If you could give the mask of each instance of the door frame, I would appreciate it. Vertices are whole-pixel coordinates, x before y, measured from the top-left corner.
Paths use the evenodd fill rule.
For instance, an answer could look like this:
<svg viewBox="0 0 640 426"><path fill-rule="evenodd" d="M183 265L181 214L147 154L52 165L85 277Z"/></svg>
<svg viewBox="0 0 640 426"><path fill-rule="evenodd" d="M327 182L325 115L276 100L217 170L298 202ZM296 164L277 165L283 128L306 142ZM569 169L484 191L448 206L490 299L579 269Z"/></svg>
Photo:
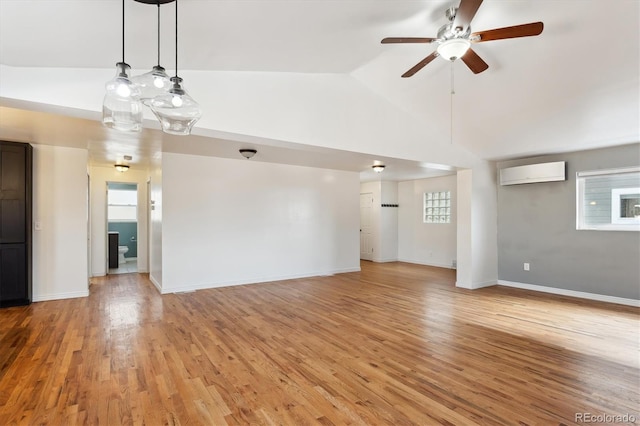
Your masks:
<svg viewBox="0 0 640 426"><path fill-rule="evenodd" d="M372 227L372 223L374 197L372 192L368 192L364 193L360 193L360 204L359 202L360 210L360 259L364 260L373 261L373 254L372 233L371 231ZM363 238L362 213L363 212L362 203L363 196L368 196L371 200L371 207L367 210L369 210L369 216L368 220L369 224L369 242L371 251L368 253L363 252L362 242Z"/></svg>

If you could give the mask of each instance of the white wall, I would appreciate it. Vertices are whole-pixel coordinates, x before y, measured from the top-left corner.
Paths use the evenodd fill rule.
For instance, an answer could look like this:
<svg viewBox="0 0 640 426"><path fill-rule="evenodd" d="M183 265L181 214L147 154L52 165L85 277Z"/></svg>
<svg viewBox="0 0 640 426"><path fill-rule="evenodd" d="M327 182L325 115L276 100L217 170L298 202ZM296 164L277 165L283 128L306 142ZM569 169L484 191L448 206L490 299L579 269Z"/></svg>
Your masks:
<svg viewBox="0 0 640 426"><path fill-rule="evenodd" d="M462 170L457 172L457 220L458 224L457 239L457 252L458 262L456 286L471 289L480 288L497 284L498 275L497 264L497 175L495 162L487 161L473 169Z"/></svg>
<svg viewBox="0 0 640 426"><path fill-rule="evenodd" d="M163 269L162 248L162 168L160 163L153 165L150 175L150 195L151 209L150 216L151 222L149 227L150 233L149 243L150 245L149 274L151 282L162 292L162 273Z"/></svg>
<svg viewBox="0 0 640 426"><path fill-rule="evenodd" d="M91 276L104 276L106 272L107 246L107 201L106 192L107 182L138 183L138 240L137 261L139 272L148 272L147 225L148 216L147 209L147 186L148 174L146 170L137 170L133 167L124 173L116 171L114 167L90 167L89 171L91 179L91 205L90 209L91 219Z"/></svg>
<svg viewBox="0 0 640 426"><path fill-rule="evenodd" d="M162 293L309 276L320 275L359 270L359 173L229 159L164 153L162 160Z"/></svg>
<svg viewBox="0 0 640 426"><path fill-rule="evenodd" d="M87 151L82 149L37 145L33 145L33 221L38 223L40 229L33 231L33 302L49 300L88 296L88 269L87 248L88 208Z"/></svg>
<svg viewBox="0 0 640 426"><path fill-rule="evenodd" d="M381 245L378 256L374 256L374 261L381 262L389 262L398 260L398 207L381 207L379 203L378 207L380 210L380 223ZM381 181L381 204L389 204L394 205L398 204L398 182L393 182Z"/></svg>
<svg viewBox="0 0 640 426"><path fill-rule="evenodd" d="M457 209L456 196L457 192L456 175L410 181L398 182L398 193L399 214L398 223L398 258L401 261L448 268L453 268L453 261L457 259ZM423 222L423 196L425 192L434 192L437 191L451 191L451 224L428 224Z"/></svg>

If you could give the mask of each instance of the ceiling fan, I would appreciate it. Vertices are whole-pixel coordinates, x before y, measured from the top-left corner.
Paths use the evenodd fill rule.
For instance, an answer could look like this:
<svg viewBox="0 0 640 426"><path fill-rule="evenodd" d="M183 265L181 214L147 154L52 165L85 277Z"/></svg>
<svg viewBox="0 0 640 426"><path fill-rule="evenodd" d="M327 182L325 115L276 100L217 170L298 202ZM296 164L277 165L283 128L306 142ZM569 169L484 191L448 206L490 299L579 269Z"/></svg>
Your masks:
<svg viewBox="0 0 640 426"><path fill-rule="evenodd" d="M436 38L401 37L391 37L385 38L380 42L384 44L397 43L438 43L437 49L401 76L405 78L413 75L439 56L450 61L454 61L459 58L466 64L473 73L478 74L489 68L488 64L471 49L471 43L476 43L488 41L531 36L536 36L542 33L543 23L537 22L471 33L470 23L475 15L483 0L461 0L459 7L450 7L445 14L449 22L439 29Z"/></svg>

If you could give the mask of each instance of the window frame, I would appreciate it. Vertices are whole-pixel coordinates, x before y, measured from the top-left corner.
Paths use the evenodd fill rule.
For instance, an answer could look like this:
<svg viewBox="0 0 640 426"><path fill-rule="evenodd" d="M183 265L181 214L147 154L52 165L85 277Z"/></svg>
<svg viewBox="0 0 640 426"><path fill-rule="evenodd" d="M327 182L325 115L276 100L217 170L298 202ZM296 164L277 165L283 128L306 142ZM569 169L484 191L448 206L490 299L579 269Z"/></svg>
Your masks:
<svg viewBox="0 0 640 426"><path fill-rule="evenodd" d="M614 201L619 201L621 195L631 193L636 193L640 188L632 187L611 189L611 217L609 223L605 224L592 224L590 225L585 223L585 212L583 207L585 200L585 180L591 177L601 177L636 173L640 173L640 166L638 167L632 167L586 171L581 171L576 173L576 230L615 231L640 231L640 218L629 218L630 220L624 218L620 218L618 203L614 204Z"/></svg>
<svg viewBox="0 0 640 426"><path fill-rule="evenodd" d="M451 190L444 190L442 191L429 191L423 192L422 219L423 224L451 224L452 210ZM432 219L437 217L438 218L445 218L444 222L439 219L436 221ZM444 205L440 205L440 201L444 201ZM428 213L427 209L432 209L431 213ZM427 217L431 217L432 221L428 221ZM435 215L435 209L438 209L438 213ZM446 209L444 213L440 209ZM438 203L437 207L435 204L436 200ZM433 204L428 205L428 201Z"/></svg>
<svg viewBox="0 0 640 426"><path fill-rule="evenodd" d="M138 222L138 217L139 211L137 201L137 197L138 195L137 190L119 189L109 189L107 196L107 215L108 221L113 222L125 223L130 222ZM110 203L110 198L109 193L114 194L114 191L119 192L135 192L135 199L133 200L136 204L124 203ZM121 216L122 210L120 210L119 215L115 215L113 210L111 209L112 207L119 208L125 208L125 211L129 209L133 210L134 215L129 215L125 218L114 218L114 216Z"/></svg>

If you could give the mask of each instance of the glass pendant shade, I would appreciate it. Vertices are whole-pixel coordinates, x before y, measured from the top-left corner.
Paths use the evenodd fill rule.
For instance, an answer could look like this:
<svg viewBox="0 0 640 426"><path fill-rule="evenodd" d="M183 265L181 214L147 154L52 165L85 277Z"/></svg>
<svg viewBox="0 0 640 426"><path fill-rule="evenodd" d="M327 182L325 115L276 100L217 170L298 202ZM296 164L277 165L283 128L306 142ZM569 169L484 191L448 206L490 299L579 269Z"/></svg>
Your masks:
<svg viewBox="0 0 640 426"><path fill-rule="evenodd" d="M151 100L149 105L156 116L161 123L162 129L165 133L177 135L189 135L193 126L202 117L202 112L198 103L190 97L181 85L182 78L175 76L170 79L172 86L168 93L156 97Z"/></svg>
<svg viewBox="0 0 640 426"><path fill-rule="evenodd" d="M128 73L130 69L129 65L123 62L116 63L117 70L116 75L113 79L106 83L106 93L103 102L103 122L107 127L122 131L137 132L141 131L142 127L142 104L140 100L140 89L129 78Z"/></svg>
<svg viewBox="0 0 640 426"><path fill-rule="evenodd" d="M172 85L169 77L162 66L156 65L148 72L139 76L132 77L132 82L138 86L140 90L140 99L145 105L149 105L152 99L158 96L168 93Z"/></svg>

